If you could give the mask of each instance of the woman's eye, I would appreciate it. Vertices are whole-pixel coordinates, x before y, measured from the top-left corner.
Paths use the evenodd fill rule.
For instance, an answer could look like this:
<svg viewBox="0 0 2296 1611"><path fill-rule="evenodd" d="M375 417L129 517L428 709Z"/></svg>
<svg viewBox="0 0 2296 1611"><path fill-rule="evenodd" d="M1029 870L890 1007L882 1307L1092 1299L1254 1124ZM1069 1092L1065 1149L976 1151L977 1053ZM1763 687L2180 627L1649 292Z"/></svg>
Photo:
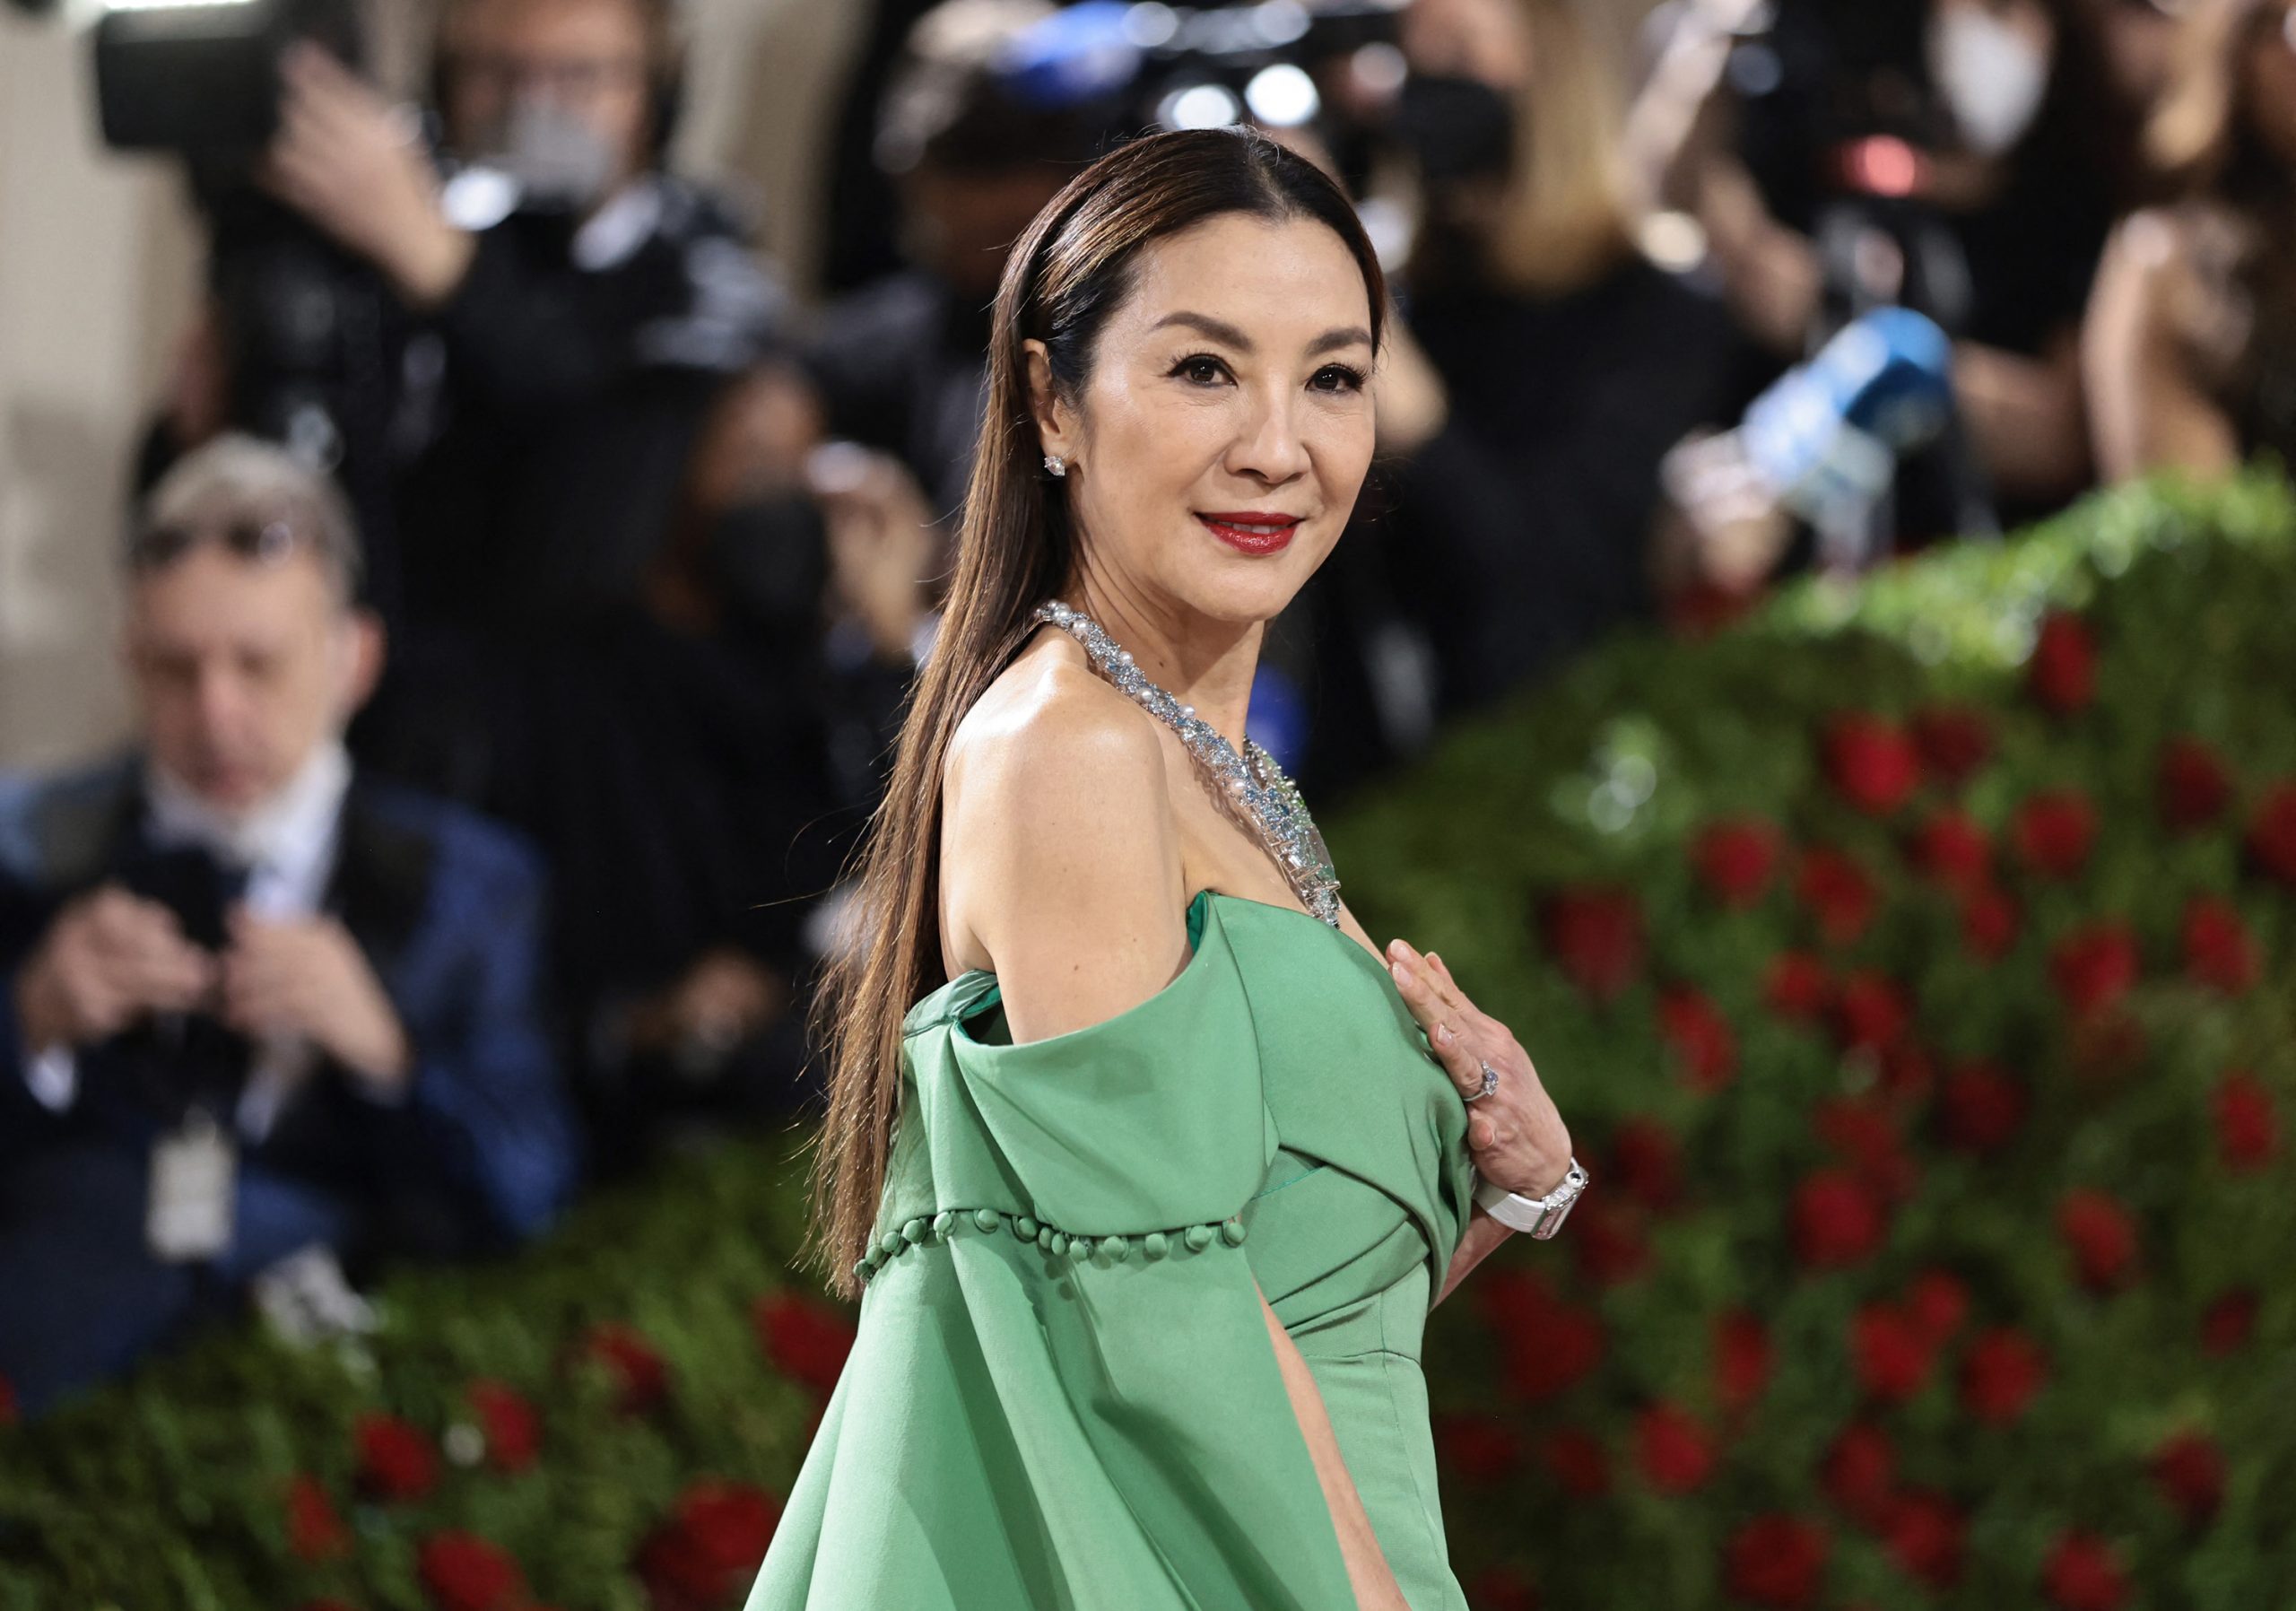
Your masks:
<svg viewBox="0 0 2296 1611"><path fill-rule="evenodd" d="M1205 355L1196 355L1181 359L1171 372L1196 385L1212 385L1217 383L1225 377L1225 366L1220 360Z"/></svg>
<svg viewBox="0 0 2296 1611"><path fill-rule="evenodd" d="M1315 389L1330 392L1351 392L1362 390L1367 379L1363 371L1347 365L1334 364L1318 370L1311 379L1310 386Z"/></svg>

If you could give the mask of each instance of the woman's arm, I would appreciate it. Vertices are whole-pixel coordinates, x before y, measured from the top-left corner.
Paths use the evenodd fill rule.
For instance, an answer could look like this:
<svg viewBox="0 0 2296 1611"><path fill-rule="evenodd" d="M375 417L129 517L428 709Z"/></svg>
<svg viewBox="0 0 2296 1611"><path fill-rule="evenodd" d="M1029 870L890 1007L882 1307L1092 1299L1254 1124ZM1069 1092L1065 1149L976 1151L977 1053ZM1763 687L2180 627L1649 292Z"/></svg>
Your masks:
<svg viewBox="0 0 2296 1611"><path fill-rule="evenodd" d="M2197 296L2174 222L2155 211L2134 214L2116 231L2100 270L2083 335L2083 356L2099 472L2106 482L2120 482L2158 469L2177 469L2202 476L2229 474L2239 463L2239 448L2232 423L2197 383L2175 317L2179 295Z"/></svg>
<svg viewBox="0 0 2296 1611"><path fill-rule="evenodd" d="M1439 1305L1485 1257L1515 1233L1483 1209L1477 1208L1457 1243L1435 1303Z"/></svg>
<svg viewBox="0 0 2296 1611"><path fill-rule="evenodd" d="M1281 1372L1330 1511L1360 1611L1409 1611L1346 1468L1317 1383L1296 1344L1262 1295L1260 1302Z"/></svg>
<svg viewBox="0 0 2296 1611"><path fill-rule="evenodd" d="M1187 874L1166 781L1162 738L1129 701L1081 666L1046 657L983 700L952 756L943 862L949 951L965 963L977 945L996 971L1014 1041L1038 1041L1098 1023L1145 1001L1175 978L1188 958L1185 915ZM1256 1289L1287 1392L1323 1492L1358 1605L1366 1611L1408 1611L1343 1460L1318 1387L1296 1345Z"/></svg>
<svg viewBox="0 0 2296 1611"><path fill-rule="evenodd" d="M1961 409L1996 487L2013 498L2042 503L2070 497L2087 486L2092 474L2088 417L2084 405L2079 336L2069 329L2039 358L1967 341L1955 344L1954 386Z"/></svg>

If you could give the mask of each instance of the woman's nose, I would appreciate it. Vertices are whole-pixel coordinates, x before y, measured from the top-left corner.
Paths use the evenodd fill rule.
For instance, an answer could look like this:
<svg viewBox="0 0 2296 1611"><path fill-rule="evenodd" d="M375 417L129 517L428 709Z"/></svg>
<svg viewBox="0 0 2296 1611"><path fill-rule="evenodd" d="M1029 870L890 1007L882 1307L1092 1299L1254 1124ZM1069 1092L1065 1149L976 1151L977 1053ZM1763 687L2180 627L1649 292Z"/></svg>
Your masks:
<svg viewBox="0 0 2296 1611"><path fill-rule="evenodd" d="M1234 474L1249 475L1270 484L1285 483L1306 472L1309 461L1306 445L1292 417L1290 396L1256 396L1246 422L1231 450L1227 466Z"/></svg>

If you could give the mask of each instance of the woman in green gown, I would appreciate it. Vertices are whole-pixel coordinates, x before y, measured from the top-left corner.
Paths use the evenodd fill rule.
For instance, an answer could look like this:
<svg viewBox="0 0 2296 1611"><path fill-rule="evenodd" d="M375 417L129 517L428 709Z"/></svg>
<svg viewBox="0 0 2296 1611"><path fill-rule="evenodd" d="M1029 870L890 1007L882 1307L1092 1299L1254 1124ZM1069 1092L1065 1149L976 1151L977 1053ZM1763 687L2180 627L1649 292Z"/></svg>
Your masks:
<svg viewBox="0 0 2296 1611"><path fill-rule="evenodd" d="M1318 169L1261 135L1223 131L1154 135L1120 148L1075 179L1013 249L995 309L984 425L948 601L864 860L856 940L831 989L831 1102L816 1177L817 1238L840 1291L861 1295L859 1334L749 1600L749 1611L1344 1607L1455 1611L1418 1350L1428 1311L1517 1223L1550 1232L1582 1185L1563 1124L1514 1036L1468 1002L1440 962L1398 941L1381 953L1347 911L1299 796L1241 733L1263 630L1326 556L1347 520L1375 447L1372 379L1387 300L1376 260L1344 196Z"/></svg>

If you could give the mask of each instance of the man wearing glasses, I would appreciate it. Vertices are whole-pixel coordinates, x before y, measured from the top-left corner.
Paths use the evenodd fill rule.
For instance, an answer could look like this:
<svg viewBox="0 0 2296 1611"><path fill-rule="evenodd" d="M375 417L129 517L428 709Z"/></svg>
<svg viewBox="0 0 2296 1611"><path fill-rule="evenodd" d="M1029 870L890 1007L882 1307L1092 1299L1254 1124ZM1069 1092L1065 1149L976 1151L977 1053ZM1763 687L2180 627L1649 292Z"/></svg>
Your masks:
<svg viewBox="0 0 2296 1611"><path fill-rule="evenodd" d="M355 605L361 552L340 495L277 448L226 436L186 457L160 483L127 549L126 648L144 738L131 758L67 779L0 780L0 1371L30 1412L72 1387L121 1370L293 1256L448 1255L506 1244L544 1226L572 1182L575 1143L539 1010L541 879L532 855L503 831L458 809L359 777L340 736L380 670L380 628Z"/></svg>

